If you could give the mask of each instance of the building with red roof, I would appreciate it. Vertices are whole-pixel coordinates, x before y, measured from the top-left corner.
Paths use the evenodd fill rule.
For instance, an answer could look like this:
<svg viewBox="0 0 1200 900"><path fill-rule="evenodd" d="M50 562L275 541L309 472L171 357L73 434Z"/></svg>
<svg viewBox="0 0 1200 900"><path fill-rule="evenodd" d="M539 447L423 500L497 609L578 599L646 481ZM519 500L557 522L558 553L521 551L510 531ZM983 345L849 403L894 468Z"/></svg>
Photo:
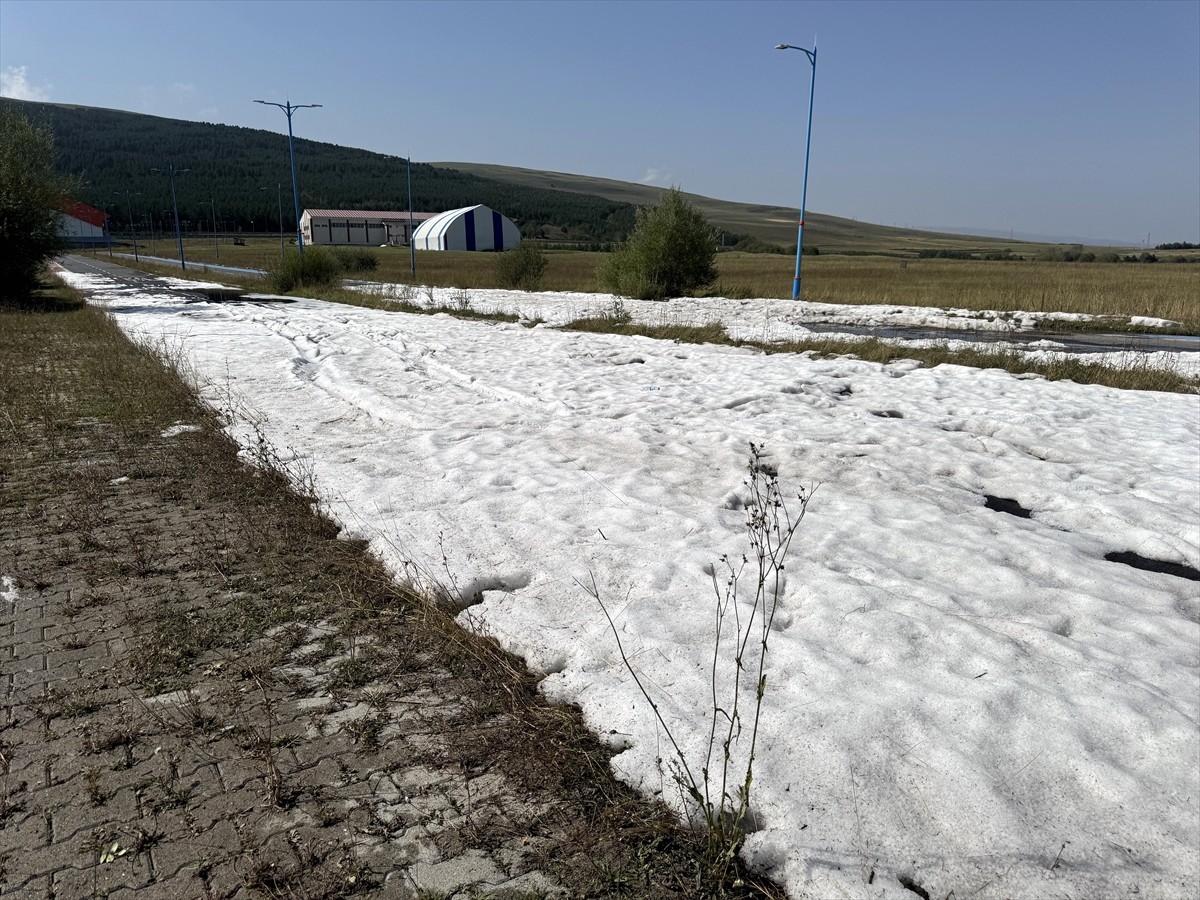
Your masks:
<svg viewBox="0 0 1200 900"><path fill-rule="evenodd" d="M105 227L106 214L102 211L82 202L65 199L62 208L63 213L60 225L60 234L70 245L83 246L108 245L109 239Z"/></svg>

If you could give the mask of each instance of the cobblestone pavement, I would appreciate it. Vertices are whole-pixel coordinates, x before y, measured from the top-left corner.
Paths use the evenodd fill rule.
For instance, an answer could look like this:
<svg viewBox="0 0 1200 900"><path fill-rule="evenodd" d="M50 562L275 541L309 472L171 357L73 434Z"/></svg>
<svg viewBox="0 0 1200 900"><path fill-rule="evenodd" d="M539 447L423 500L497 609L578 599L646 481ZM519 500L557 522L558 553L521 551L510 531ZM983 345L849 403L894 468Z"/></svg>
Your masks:
<svg viewBox="0 0 1200 900"><path fill-rule="evenodd" d="M9 472L5 490L39 500L4 509L2 571L8 575L3 612L3 792L0 840L4 895L53 898L150 896L231 897L245 895L336 896L381 886L389 896L412 896L419 889L450 893L464 886L554 895L555 882L523 862L538 842L544 802L512 796L504 776L482 762L472 768L441 744L454 734L465 703L455 677L426 658L404 659L404 650L326 623L280 625L236 651L199 649L214 607L235 602L250 578L204 570L205 559L226 555L230 511L184 500L161 502L170 474L151 471L127 456L79 462L66 495L47 496L35 471ZM195 678L148 671L172 690L145 691L137 676L164 654L174 669L189 661ZM147 452L165 462L189 442L180 435Z"/></svg>
<svg viewBox="0 0 1200 900"><path fill-rule="evenodd" d="M367 894L386 897L696 896L704 893L693 837L673 827L660 808L637 799L608 775L607 758L573 712L539 703L533 681L496 650L457 631L439 611L405 596L358 546L344 540L277 476L238 463L214 416L181 399L169 410L132 423L110 416L79 416L65 422L0 404L0 898L324 898ZM63 393L114 390L101 384L62 384L51 374L31 375L31 390ZM120 371L111 376L125 385L150 376Z"/></svg>

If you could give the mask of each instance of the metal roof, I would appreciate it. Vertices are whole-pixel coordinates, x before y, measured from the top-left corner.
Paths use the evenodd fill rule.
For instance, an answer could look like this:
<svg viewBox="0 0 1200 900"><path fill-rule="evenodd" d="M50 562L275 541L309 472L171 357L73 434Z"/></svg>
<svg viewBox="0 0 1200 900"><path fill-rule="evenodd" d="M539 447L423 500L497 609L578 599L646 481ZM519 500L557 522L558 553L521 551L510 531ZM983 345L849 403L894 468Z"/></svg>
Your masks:
<svg viewBox="0 0 1200 900"><path fill-rule="evenodd" d="M63 210L66 215L96 227L104 227L106 217L104 212L80 201L65 200Z"/></svg>
<svg viewBox="0 0 1200 900"><path fill-rule="evenodd" d="M304 211L310 218L338 218L380 221L408 221L410 214L406 211L339 210L325 209L308 209ZM414 212L410 215L414 221L422 221L434 217L438 213L428 212Z"/></svg>

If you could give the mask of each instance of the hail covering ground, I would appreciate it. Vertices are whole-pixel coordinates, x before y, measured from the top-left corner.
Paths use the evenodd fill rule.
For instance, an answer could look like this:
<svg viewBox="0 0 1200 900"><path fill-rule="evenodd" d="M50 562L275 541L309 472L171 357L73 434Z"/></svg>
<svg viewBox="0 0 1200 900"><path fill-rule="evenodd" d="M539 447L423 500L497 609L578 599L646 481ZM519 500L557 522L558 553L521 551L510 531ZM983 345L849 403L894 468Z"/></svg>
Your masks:
<svg viewBox="0 0 1200 900"><path fill-rule="evenodd" d="M619 751L611 764L620 777L682 809L665 736L621 661L601 608L580 583L599 586L629 656L693 766L704 756L712 707L713 563L745 551L745 473L749 442L763 445L785 488L819 484L793 548L770 642L746 859L800 897L946 897L1192 897L1200 895L1200 604L1196 582L1104 560L1114 550L1200 567L1200 397L1110 389L966 368L809 357L373 310L313 301L214 304L124 287L105 277L66 277L110 308L125 331L172 352L194 372L206 400L231 412L229 429L247 447L261 435L316 483L323 508L406 579L440 582L468 603L460 619L527 659L549 696L580 705L591 725ZM791 329L787 302L681 301L666 306L625 305L638 318L687 315L688 304L706 303L701 315L747 330ZM614 298L477 291L436 299L521 310L527 317L556 322ZM986 508L985 495L1011 498L1033 513L1025 520Z"/></svg>

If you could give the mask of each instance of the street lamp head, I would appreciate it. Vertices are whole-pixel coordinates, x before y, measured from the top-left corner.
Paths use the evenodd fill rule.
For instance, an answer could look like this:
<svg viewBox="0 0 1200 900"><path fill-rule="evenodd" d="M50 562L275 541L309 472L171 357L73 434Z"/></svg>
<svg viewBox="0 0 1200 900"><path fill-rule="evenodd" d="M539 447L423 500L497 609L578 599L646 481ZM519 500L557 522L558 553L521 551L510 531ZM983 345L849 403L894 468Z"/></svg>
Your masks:
<svg viewBox="0 0 1200 900"><path fill-rule="evenodd" d="M789 45L783 44L781 43L775 47L775 49L780 50L784 50L789 49Z"/></svg>

